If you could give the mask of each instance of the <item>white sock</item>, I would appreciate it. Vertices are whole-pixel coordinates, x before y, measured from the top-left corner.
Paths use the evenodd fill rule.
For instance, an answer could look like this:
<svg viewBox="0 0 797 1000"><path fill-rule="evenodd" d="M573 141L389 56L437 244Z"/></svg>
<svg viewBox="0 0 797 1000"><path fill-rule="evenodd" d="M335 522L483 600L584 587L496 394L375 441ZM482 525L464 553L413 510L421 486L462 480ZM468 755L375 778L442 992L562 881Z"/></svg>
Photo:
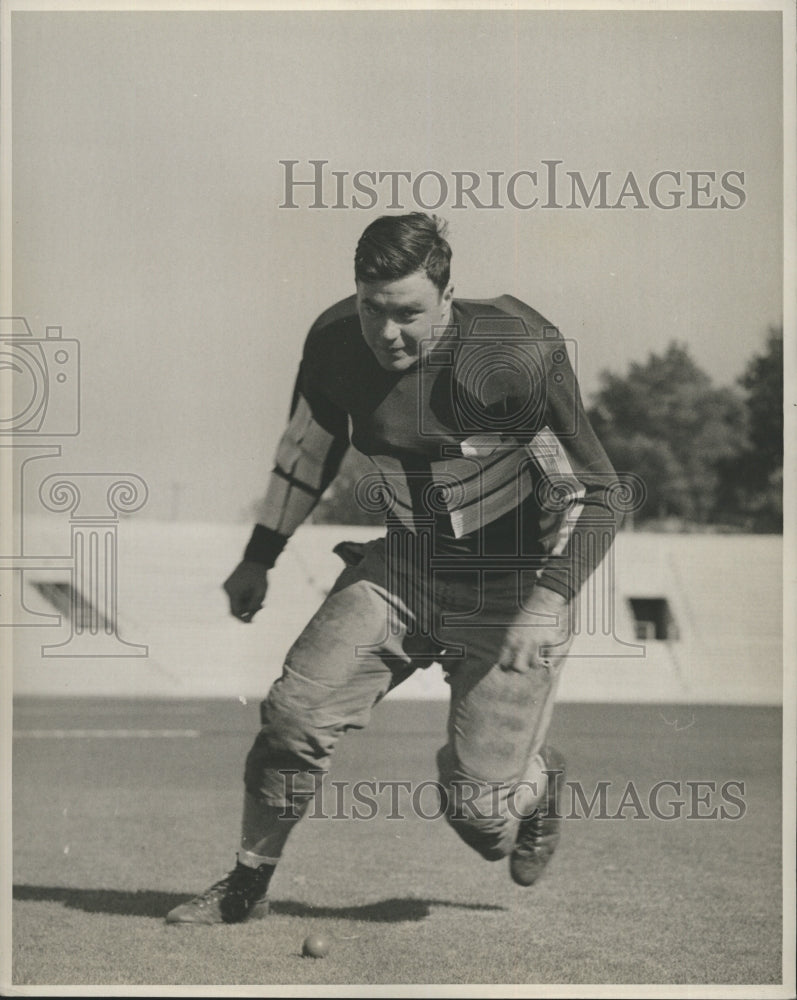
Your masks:
<svg viewBox="0 0 797 1000"><path fill-rule="evenodd" d="M240 864L255 869L263 865L275 867L278 862L279 858L266 857L241 848L237 854L237 859Z"/></svg>
<svg viewBox="0 0 797 1000"><path fill-rule="evenodd" d="M253 868L263 864L275 866L280 858L285 844L291 831L300 818L300 814L286 815L287 810L281 807L274 807L262 802L247 792L245 792L242 822L241 849L237 857L241 863Z"/></svg>

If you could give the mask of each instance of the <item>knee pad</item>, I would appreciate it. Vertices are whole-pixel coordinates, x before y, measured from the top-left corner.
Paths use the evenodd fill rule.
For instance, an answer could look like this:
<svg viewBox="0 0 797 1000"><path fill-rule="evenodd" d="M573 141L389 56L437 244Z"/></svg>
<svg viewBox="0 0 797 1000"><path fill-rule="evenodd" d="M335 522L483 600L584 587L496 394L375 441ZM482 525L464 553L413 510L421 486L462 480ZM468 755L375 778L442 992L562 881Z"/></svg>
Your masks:
<svg viewBox="0 0 797 1000"><path fill-rule="evenodd" d="M290 785L292 793L309 794L314 791L318 774L326 769L328 752L314 736L310 722L302 708L281 697L278 687L274 685L270 694L260 705L261 727L246 757L244 776L245 787L250 794L271 801L283 797L277 793L277 785Z"/></svg>
<svg viewBox="0 0 797 1000"><path fill-rule="evenodd" d="M334 725L336 720L323 708L316 705L310 700L302 697L304 685L293 682L293 690L288 691L281 678L273 685L269 694L261 703L260 709L262 737L273 751L291 753L310 763L320 762L331 754L342 727Z"/></svg>

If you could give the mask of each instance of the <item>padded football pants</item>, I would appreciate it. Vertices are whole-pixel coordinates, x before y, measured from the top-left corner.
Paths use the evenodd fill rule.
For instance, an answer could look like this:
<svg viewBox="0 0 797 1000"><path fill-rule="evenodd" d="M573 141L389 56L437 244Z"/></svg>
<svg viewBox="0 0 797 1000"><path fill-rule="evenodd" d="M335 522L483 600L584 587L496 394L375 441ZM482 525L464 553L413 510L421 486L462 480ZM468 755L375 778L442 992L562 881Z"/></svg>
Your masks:
<svg viewBox="0 0 797 1000"><path fill-rule="evenodd" d="M544 742L562 659L554 656L550 669L536 668L522 674L496 665L508 623L533 586L533 574L519 584L518 573L498 574L470 569L438 579L416 569L412 557L401 552L400 536L389 536L360 546L345 544L344 558L349 562L326 599L288 652L282 673L261 705L262 727L246 759L245 783L248 794L267 805L289 809L312 796L342 733L367 726L373 705L415 671L439 660L447 673L451 691L446 743L438 753L439 784L445 791L446 818L463 840L490 861L506 856L514 846L519 814L529 811L528 801L522 810L513 797L522 785L527 800L534 760Z"/></svg>

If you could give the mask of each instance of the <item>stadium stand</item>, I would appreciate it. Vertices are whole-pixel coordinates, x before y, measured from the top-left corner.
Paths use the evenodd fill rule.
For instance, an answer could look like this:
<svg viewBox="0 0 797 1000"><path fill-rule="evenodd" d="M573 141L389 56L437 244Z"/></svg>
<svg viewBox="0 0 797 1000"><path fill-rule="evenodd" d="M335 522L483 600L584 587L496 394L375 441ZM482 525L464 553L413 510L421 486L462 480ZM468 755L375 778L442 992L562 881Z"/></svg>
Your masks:
<svg viewBox="0 0 797 1000"><path fill-rule="evenodd" d="M67 597L76 585L67 569L2 570L0 577L14 574L20 583L25 623L14 630L14 691L20 695L260 698L280 669L282 657L331 584L342 565L331 549L341 539L365 540L379 533L373 528L308 525L299 530L273 572L267 606L250 627L229 618L221 584L242 551L249 529L246 525L159 522L127 517L119 523L117 634L128 643L147 646L146 655L63 657L52 647L67 640L72 628ZM561 701L774 704L782 702L782 644L781 639L782 539L778 536L622 532L616 542L613 561L594 574L592 595L582 593L578 634L560 683ZM69 551L69 532L56 517L26 521L27 550L61 557ZM448 694L439 665L419 672L390 697L443 698Z"/></svg>

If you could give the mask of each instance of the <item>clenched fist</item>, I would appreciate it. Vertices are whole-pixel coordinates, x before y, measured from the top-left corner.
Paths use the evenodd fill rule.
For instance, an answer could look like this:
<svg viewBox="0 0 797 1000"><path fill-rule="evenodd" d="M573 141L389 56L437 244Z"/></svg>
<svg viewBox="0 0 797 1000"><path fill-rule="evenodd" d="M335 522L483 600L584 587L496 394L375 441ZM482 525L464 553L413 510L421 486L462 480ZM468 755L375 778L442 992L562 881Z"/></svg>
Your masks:
<svg viewBox="0 0 797 1000"><path fill-rule="evenodd" d="M235 569L222 586L229 598L231 615L246 623L251 622L256 613L262 608L267 590L267 569L261 564L243 560Z"/></svg>

